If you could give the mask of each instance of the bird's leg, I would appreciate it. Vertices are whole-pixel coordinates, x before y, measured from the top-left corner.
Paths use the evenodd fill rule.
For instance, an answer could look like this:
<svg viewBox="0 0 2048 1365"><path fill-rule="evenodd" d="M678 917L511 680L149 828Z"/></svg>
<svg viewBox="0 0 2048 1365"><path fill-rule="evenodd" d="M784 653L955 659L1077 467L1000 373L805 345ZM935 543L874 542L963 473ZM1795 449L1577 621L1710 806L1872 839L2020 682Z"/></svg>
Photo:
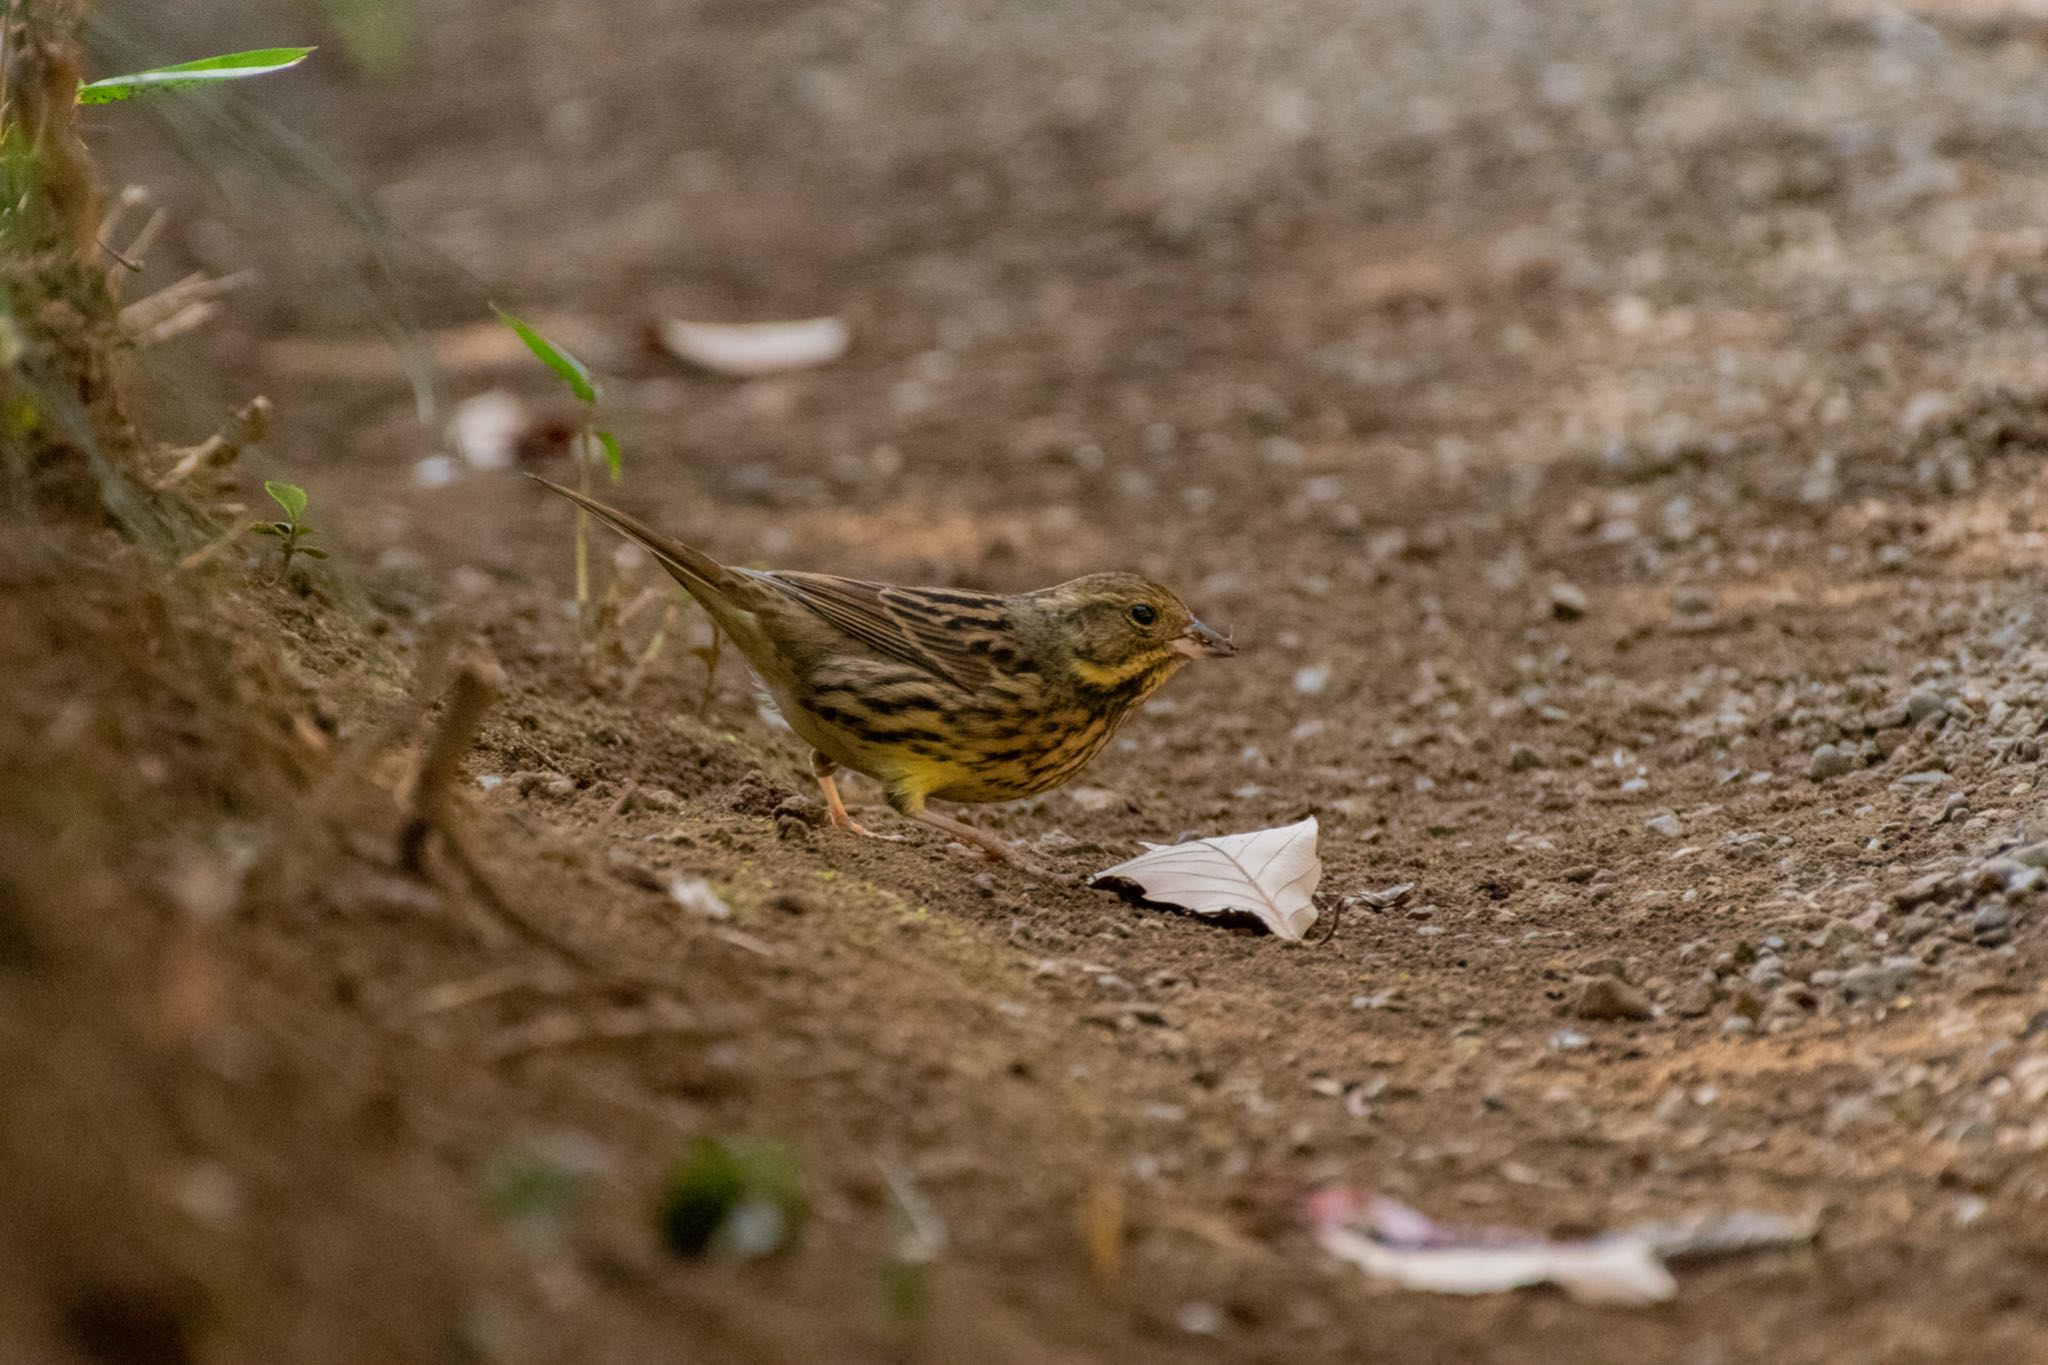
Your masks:
<svg viewBox="0 0 2048 1365"><path fill-rule="evenodd" d="M1010 843L993 834L949 816L920 807L904 813L982 851L991 858L1008 863L1034 876L1048 880L1072 880L1058 873L1051 872L1032 863Z"/></svg>
<svg viewBox="0 0 2048 1365"><path fill-rule="evenodd" d="M834 776L839 764L821 752L813 751L812 768L827 805L830 822L834 828L867 837L896 841L900 836L881 835L868 830L850 816L839 793Z"/></svg>

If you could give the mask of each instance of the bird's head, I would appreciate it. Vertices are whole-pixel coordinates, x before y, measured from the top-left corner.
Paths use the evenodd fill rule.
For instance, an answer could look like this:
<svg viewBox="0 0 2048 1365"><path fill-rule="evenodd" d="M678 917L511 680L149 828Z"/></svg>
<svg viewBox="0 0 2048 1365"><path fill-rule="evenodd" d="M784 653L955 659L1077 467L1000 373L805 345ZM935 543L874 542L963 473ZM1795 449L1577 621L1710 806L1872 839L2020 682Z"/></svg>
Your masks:
<svg viewBox="0 0 2048 1365"><path fill-rule="evenodd" d="M1176 593L1136 574L1106 573L1087 576L1033 594L1056 625L1058 638L1064 642L1075 679L1090 688L1115 691L1138 687L1147 691L1188 660L1205 657L1227 657L1237 652L1233 641L1200 622Z"/></svg>

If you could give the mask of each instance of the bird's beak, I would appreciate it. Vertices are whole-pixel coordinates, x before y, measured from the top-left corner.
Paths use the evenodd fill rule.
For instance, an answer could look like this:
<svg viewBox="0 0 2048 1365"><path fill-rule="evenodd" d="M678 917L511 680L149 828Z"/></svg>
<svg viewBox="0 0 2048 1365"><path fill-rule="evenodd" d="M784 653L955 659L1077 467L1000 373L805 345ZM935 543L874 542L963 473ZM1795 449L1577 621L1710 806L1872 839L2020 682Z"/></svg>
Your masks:
<svg viewBox="0 0 2048 1365"><path fill-rule="evenodd" d="M1229 657L1236 654L1237 648L1234 642L1198 621L1194 621L1171 643L1174 651L1190 659L1209 657Z"/></svg>

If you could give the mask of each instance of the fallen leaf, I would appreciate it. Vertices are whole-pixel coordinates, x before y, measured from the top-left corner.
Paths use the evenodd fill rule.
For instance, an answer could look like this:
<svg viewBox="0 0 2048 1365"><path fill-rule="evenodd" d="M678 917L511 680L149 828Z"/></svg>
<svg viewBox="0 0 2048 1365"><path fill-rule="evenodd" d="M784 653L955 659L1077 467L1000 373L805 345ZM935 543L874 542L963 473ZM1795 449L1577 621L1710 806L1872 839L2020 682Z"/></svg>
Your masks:
<svg viewBox="0 0 2048 1365"><path fill-rule="evenodd" d="M843 320L834 316L792 321L731 324L667 320L656 329L662 348L674 357L718 374L746 378L825 365L842 357L850 345L850 330Z"/></svg>
<svg viewBox="0 0 2048 1365"><path fill-rule="evenodd" d="M669 895L680 907L714 920L729 920L732 916L731 906L711 887L709 882L701 878L679 876L671 880L668 886Z"/></svg>
<svg viewBox="0 0 2048 1365"><path fill-rule="evenodd" d="M1550 1283L1581 1302L1620 1305L1642 1305L1669 1300L1677 1285L1646 1237L1623 1234L1580 1242L1555 1242L1507 1229L1440 1226L1417 1211L1380 1196L1359 1197L1342 1190L1324 1190L1309 1201L1316 1240L1328 1253L1357 1265L1371 1275L1414 1290L1473 1296Z"/></svg>
<svg viewBox="0 0 2048 1365"><path fill-rule="evenodd" d="M1463 1294L1493 1293L1549 1282L1579 1301L1633 1306L1666 1301L1677 1291L1666 1261L1701 1260L1805 1244L1818 1234L1815 1218L1742 1211L1636 1226L1584 1241L1558 1242L1516 1229L1442 1225L1394 1200L1330 1188L1310 1198L1309 1215L1318 1243L1331 1254L1403 1287L1431 1292Z"/></svg>
<svg viewBox="0 0 2048 1365"><path fill-rule="evenodd" d="M1176 906L1204 915L1236 913L1255 915L1276 937L1297 942L1318 915L1312 898L1322 872L1317 850L1318 821L1312 816L1294 825L1167 846L1146 844L1146 853L1093 875L1091 884L1115 879L1136 885L1146 899Z"/></svg>
<svg viewBox="0 0 2048 1365"><path fill-rule="evenodd" d="M1641 1238L1619 1237L1578 1244L1539 1243L1526 1246L1408 1249L1385 1246L1360 1233L1337 1227L1318 1234L1318 1240L1327 1252L1359 1265L1367 1273L1414 1290L1475 1296L1551 1282L1578 1301L1597 1304L1640 1305L1666 1301L1675 1294L1676 1282Z"/></svg>
<svg viewBox="0 0 2048 1365"><path fill-rule="evenodd" d="M448 427L449 442L467 465L473 468L491 470L508 468L513 465L519 441L533 421L532 415L520 397L505 390L491 390L463 400L455 408Z"/></svg>
<svg viewBox="0 0 2048 1365"><path fill-rule="evenodd" d="M1370 890L1358 893L1352 899L1375 910L1382 910L1395 907L1406 901L1416 888L1416 883L1406 882L1376 890Z"/></svg>

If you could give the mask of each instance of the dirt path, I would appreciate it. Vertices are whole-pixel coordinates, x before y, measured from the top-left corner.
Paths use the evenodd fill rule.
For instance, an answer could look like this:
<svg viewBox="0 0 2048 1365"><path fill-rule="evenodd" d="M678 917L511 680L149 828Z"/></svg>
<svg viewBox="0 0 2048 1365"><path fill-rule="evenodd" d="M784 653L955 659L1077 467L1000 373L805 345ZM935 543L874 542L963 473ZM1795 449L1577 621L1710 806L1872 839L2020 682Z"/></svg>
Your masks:
<svg viewBox="0 0 2048 1365"><path fill-rule="evenodd" d="M1329 942L1300 948L985 868L927 833L875 847L775 815L807 786L799 746L764 722L730 661L700 715L701 671L673 644L625 699L622 667L593 686L576 655L564 510L503 473L420 487L415 464L440 446L396 373L344 371L363 250L299 203L263 223L206 202L138 143L126 153L192 225L159 268L255 261L261 295L192 350L286 414L277 460L306 486L387 646L409 659L443 616L477 629L509 678L469 772L485 865L567 951L521 943L368 873L262 915L234 950L236 1040L300 1081L254 1102L269 1124L233 1140L203 1120L189 1139L244 1187L239 1216L210 1231L264 1287L218 1359L363 1359L334 1334L359 1326L391 1360L884 1359L895 1350L878 1281L893 1216L878 1157L912 1172L950 1232L916 1360L1935 1360L2040 1358L2048 1073L2033 853L2048 824L2036 777L2048 682L2043 619L2048 50L2020 9L1584 5L1522 18L1485 7L1215 5L1198 18L974 6L673 8L643 0L592 22L577 5L437 6L415 74L387 87L315 72L278 99L326 137L409 238L391 258L430 328L474 322L487 295L560 318L602 372L628 455L621 502L730 560L1015 589L1116 565L1157 574L1247 646L1238 661L1188 671L1071 790L987 817L1068 871L1100 868L1148 841L1319 817L1330 893L1416 884L1389 912L1349 911ZM1441 1217L1579 1233L1700 1210L1817 1212L1819 1247L1687 1271L1669 1308L1602 1312L1542 1293L1466 1301L1386 1292L1320 1254L1302 1228L1302 1198L1326 1180L1387 1192ZM798 1254L765 1267L700 1269L663 1261L647 1235L647 1195L686 1134L774 1133L802 1149L818 1215ZM765 317L833 311L851 319L855 349L830 369L740 384L692 375L638 345L657 316ZM533 1243L488 1218L475 1189L519 1152L596 1172L560 1238ZM1115 1282L1090 1269L1082 1211L1114 1196L1127 1210ZM543 377L515 362L445 374L444 400L504 384L545 408ZM707 878L733 909L723 922L677 909L672 878ZM1606 994L1648 1018L1583 1018L1588 980ZM625 630L636 653L662 619L657 605ZM337 696L343 734L375 718Z"/></svg>

